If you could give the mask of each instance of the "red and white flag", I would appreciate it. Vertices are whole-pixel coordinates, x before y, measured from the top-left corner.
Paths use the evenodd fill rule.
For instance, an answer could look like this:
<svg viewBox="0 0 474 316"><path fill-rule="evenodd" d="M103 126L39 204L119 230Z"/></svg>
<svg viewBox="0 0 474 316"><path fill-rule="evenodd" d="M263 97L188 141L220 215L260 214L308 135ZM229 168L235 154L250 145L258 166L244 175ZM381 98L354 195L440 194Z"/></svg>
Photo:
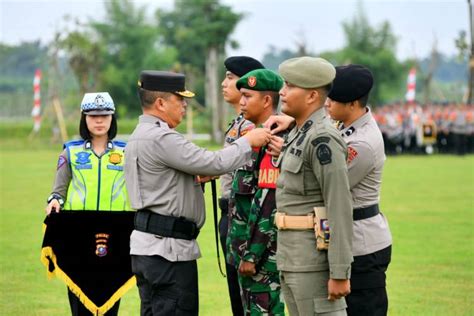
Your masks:
<svg viewBox="0 0 474 316"><path fill-rule="evenodd" d="M406 100L408 103L412 103L415 101L416 93L416 68L414 67L413 66L410 70L408 77L407 84L407 91L405 96Z"/></svg>
<svg viewBox="0 0 474 316"><path fill-rule="evenodd" d="M41 124L41 102L40 89L41 71L40 69L36 69L33 83L34 99L34 103L33 107L32 112L31 114L34 120L34 125L33 130L34 132L38 132L40 128Z"/></svg>

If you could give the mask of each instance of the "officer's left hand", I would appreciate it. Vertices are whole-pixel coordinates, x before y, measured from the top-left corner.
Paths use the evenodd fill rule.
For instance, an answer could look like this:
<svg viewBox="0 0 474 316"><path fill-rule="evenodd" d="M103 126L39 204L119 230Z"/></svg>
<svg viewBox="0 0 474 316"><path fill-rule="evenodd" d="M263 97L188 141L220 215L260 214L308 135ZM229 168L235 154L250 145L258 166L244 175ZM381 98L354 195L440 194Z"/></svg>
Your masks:
<svg viewBox="0 0 474 316"><path fill-rule="evenodd" d="M256 272L255 263L251 262L243 261L241 261L239 268L239 273L244 276L252 276L256 274Z"/></svg>
<svg viewBox="0 0 474 316"><path fill-rule="evenodd" d="M278 157L280 154L284 143L284 139L281 137L274 135L271 137L271 141L268 143L267 147L267 151L270 155Z"/></svg>
<svg viewBox="0 0 474 316"><path fill-rule="evenodd" d="M350 281L347 279L329 279L328 284L328 300L331 301L347 296L350 292Z"/></svg>

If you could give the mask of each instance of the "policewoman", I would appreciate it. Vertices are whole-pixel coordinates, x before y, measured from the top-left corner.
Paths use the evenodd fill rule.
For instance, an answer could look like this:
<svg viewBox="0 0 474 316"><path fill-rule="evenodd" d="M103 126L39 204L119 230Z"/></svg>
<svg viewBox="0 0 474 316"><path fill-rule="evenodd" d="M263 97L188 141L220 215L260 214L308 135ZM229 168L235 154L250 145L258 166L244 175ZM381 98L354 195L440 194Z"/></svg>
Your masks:
<svg viewBox="0 0 474 316"><path fill-rule="evenodd" d="M122 211L130 209L128 201L123 169L124 161L124 151L125 143L113 140L117 133L117 123L114 103L110 95L106 91L97 93L86 93L81 103L81 118L79 128L79 132L82 139L65 143L63 152L59 156L52 193L47 200L46 214L63 210L106 211ZM69 289L68 294L72 315L92 315ZM120 302L119 300L105 315L117 315Z"/></svg>
<svg viewBox="0 0 474 316"><path fill-rule="evenodd" d="M132 260L132 270L136 277L141 301L141 316L197 315L199 306L198 301L198 278L196 261L201 255L196 239L205 220L205 209L203 193L198 175L215 176L231 171L246 163L250 158L251 146L262 146L270 140L270 131L265 129L255 129L236 140L229 146L217 152L212 152L195 145L174 129L182 122L187 104L186 98L192 98L195 94L185 89L185 78L183 74L160 71L149 70L141 72L138 84L138 92L143 113L127 144L127 159L125 165L126 184L128 189L132 208L138 210L135 219L135 229L132 233L130 240Z"/></svg>
<svg viewBox="0 0 474 316"><path fill-rule="evenodd" d="M334 119L340 121L338 128L340 133L348 147L348 154L347 161L353 205L353 248L354 262L352 263L351 294L346 297L348 315L378 316L387 314L388 302L386 287L386 271L391 259L391 249L392 239L387 220L379 209L382 172L385 160L384 145L382 135L367 103L370 91L373 85L373 76L369 69L360 65L336 66L336 77L326 103L328 114Z"/></svg>

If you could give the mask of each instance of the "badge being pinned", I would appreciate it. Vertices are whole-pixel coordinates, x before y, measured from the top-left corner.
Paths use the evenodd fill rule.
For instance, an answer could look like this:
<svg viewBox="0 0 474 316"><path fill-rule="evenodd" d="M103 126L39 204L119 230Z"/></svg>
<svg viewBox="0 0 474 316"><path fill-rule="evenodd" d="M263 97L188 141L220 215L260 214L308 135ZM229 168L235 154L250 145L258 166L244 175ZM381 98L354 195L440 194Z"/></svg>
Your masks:
<svg viewBox="0 0 474 316"><path fill-rule="evenodd" d="M119 153L111 153L109 157L109 162L115 165L121 163L122 161L122 155Z"/></svg>
<svg viewBox="0 0 474 316"><path fill-rule="evenodd" d="M255 76L252 76L248 77L247 83L249 87L255 87L257 83L257 78Z"/></svg>
<svg viewBox="0 0 474 316"><path fill-rule="evenodd" d="M57 165L57 170L59 170L67 161L66 157L65 157L61 155L60 154Z"/></svg>

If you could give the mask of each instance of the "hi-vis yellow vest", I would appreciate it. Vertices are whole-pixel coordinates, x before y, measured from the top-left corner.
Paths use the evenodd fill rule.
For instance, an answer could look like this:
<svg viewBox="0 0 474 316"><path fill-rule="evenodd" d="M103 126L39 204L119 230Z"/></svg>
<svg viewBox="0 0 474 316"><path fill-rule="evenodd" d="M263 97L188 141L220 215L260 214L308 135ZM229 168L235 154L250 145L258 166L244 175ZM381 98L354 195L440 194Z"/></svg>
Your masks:
<svg viewBox="0 0 474 316"><path fill-rule="evenodd" d="M64 210L122 211L131 209L128 201L128 197L125 185L124 170L124 149L126 144L124 142L114 141L109 143L106 153L99 159L94 153L88 144L83 140L67 142L64 146L67 150L68 160L72 174L72 178L68 188L68 192L64 207Z"/></svg>

